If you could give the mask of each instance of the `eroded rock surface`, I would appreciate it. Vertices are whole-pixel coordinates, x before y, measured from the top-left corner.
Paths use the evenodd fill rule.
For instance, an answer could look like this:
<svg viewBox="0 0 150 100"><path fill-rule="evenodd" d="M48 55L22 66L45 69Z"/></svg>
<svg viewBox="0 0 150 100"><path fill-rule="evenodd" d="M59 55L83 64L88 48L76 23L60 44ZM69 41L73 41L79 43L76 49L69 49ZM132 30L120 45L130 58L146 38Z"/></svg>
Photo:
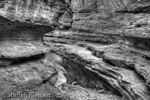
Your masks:
<svg viewBox="0 0 150 100"><path fill-rule="evenodd" d="M0 13L0 15L5 17L11 20L18 20L22 22L34 23L36 24L51 25L55 25L59 27L59 28L63 28L63 26L61 25L68 26L73 26L70 24L75 21L75 25L78 23L78 24L82 24L83 21L80 22L80 23L76 22L76 20L87 20L89 21L87 22L92 22L88 20L90 20L98 21L104 18L113 18L117 11L118 12L136 13L143 12L149 12L149 3L148 1L128 0L83 0L44 0L46 1L38 0L30 0L26 1L16 0L17 1L9 0L4 0L0 2L1 6ZM90 25L95 25L95 22L92 24Z"/></svg>
<svg viewBox="0 0 150 100"><path fill-rule="evenodd" d="M71 35L70 31L66 32L62 31L55 31L50 34L45 34L44 38L44 42L46 45L50 45L52 50L53 51L63 56L69 60L78 63L78 64L84 66L86 70L87 69L96 74L100 77L101 80L104 79L105 81L100 82L99 86L103 87L107 87L107 89L105 88L108 91L112 91L117 94L121 93L122 96L128 100L136 100L141 99L148 100L150 95L149 94L149 89L148 91L149 83L149 67L148 60L142 57L147 54L138 52L138 51L124 44L101 44L100 42L94 43L93 42L88 40L86 41L78 41L76 38L73 42L68 41L69 38L66 39L66 35L67 36ZM72 35L72 39L77 36ZM52 37L56 38L54 39L56 40L51 40ZM91 82L88 82L90 87ZM69 35L66 34L68 33ZM140 77L142 76L143 78Z"/></svg>
<svg viewBox="0 0 150 100"><path fill-rule="evenodd" d="M0 51L0 59L15 59L24 58L31 57L35 55L40 55L45 53L49 51L49 48L45 46L44 46L40 43L38 43L35 45L29 42L30 43L23 43L25 42L20 43L14 42L15 43L11 42L12 43L8 42L4 42L0 44L2 45L1 46L0 48L2 48Z"/></svg>
<svg viewBox="0 0 150 100"><path fill-rule="evenodd" d="M150 36L150 13L150 4L149 0L26 0L28 1L22 0L4 0L0 2L0 15L14 22L12 23L5 19L5 21L0 21L2 26L0 34L8 33L8 37L11 33L15 34L18 30L24 33L22 37L18 36L19 40L19 42L1 42L0 49L0 82L1 98L7 100L11 98L22 100L26 100L26 97L9 97L9 93L16 93L18 92L23 94L38 93L50 94L50 97L31 97L27 100L59 100L57 99L64 100L149 100L150 96L150 42L149 44ZM40 36L36 41L33 39L29 39L34 30L39 34L39 30L45 30L40 33L46 32L44 36ZM32 23L29 27L26 23ZM8 40L18 40L18 39L14 38ZM22 42L20 40L29 40L27 41ZM34 27L31 25L38 25Z"/></svg>
<svg viewBox="0 0 150 100"><path fill-rule="evenodd" d="M68 5L67 4L64 0L48 0L44 1L40 0L23 0L25 1L19 0L14 0L16 1L10 0L6 0L2 2L3 6L0 11L2 16L4 16L9 19L12 20L18 20L24 22L34 23L38 24L49 25L53 24L57 25L58 23L58 19L66 10Z"/></svg>
<svg viewBox="0 0 150 100"><path fill-rule="evenodd" d="M64 100L85 100L88 98L92 100L97 99L102 100L106 99L107 100L118 100L121 98L120 97L110 92L111 93L103 93L99 94L96 90L87 89L86 87L81 87L74 85L65 84L68 83L68 78L67 78L70 72L69 72L62 66L66 66L65 62L65 58L63 58L63 56L56 54L58 53L50 52L51 48L41 44L41 41L40 43L36 42L36 43L21 42L15 44L11 43L11 44L7 45L3 43L3 49L11 48L13 46L24 46L24 49L28 47L33 48L36 52L36 50L40 51L40 47L48 49L48 52L47 50L40 53L28 52L28 54L32 54L32 56L26 55L22 49L17 49L17 51L20 55L19 57L17 53L10 57L11 56L5 56L5 58L0 58L3 60L12 62L7 65L0 65L1 66L0 71L1 77L0 81L1 99L3 99L7 100L12 99L25 100L26 96L30 100L43 100L41 99L48 100L50 99L55 100L59 99ZM93 77L96 76L89 71L91 74L90 78L91 77L95 78ZM6 50L2 52L4 53L8 53L8 51ZM92 85L96 83L92 83L89 87L93 87ZM92 82L91 78L86 81L91 80L91 83ZM104 88L101 86L96 85L99 87ZM100 84L98 80L97 79L98 84ZM16 50L14 49L9 49L12 50ZM84 79L83 82L85 82ZM83 69L84 71L84 66ZM83 73L82 71L81 74Z"/></svg>

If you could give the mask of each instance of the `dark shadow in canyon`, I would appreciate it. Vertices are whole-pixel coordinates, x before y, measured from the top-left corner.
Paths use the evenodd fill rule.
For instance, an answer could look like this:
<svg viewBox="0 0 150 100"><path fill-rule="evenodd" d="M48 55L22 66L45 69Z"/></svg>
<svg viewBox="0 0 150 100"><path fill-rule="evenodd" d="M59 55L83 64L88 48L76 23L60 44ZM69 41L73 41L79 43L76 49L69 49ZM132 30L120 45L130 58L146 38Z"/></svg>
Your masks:
<svg viewBox="0 0 150 100"><path fill-rule="evenodd" d="M110 92L110 91L115 94L119 96L123 96L122 95L118 90L114 88L104 79L99 76L99 75L92 72L85 68L84 66L77 63L71 60L67 59L63 59L63 60L61 64L65 69L68 72L65 75L67 79L67 84L78 85L85 88L93 89L98 91L102 89L104 89L103 93L104 92Z"/></svg>
<svg viewBox="0 0 150 100"><path fill-rule="evenodd" d="M28 57L24 57L16 59L10 64L12 65L17 65L25 63L37 61L43 58L45 55L44 53L36 55L35 55Z"/></svg>
<svg viewBox="0 0 150 100"><path fill-rule="evenodd" d="M51 26L37 25L36 25L29 23L24 23L16 21L13 21L15 22L9 20L5 18L0 16L0 41L7 40L5 41L10 40L24 40L26 41L33 40L37 41L35 40L41 40L43 35L48 32L52 31L53 30Z"/></svg>

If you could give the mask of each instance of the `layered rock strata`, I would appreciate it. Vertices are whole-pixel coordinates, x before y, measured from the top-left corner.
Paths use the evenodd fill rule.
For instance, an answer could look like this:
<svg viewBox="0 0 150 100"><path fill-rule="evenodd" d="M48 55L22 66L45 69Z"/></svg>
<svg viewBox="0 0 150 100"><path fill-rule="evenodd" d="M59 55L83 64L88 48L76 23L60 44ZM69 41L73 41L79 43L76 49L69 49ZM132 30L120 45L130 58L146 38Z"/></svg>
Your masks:
<svg viewBox="0 0 150 100"><path fill-rule="evenodd" d="M17 1L9 0L3 0L1 3L0 15L13 21L18 20L22 22L45 25L50 26L54 26L54 30L44 35L42 39L44 44L30 43L18 43L9 45L4 43L1 45L0 56L0 67L1 79L0 83L6 85L0 85L1 91L2 99L9 99L6 94L12 91L18 92L16 91L24 92L23 88L28 90L24 91L30 93L29 91L43 92L52 94L50 98L45 98L43 99L79 100L149 100L150 96L150 58L149 27L150 16L149 12L150 4L149 0L43 0L45 1L37 0L31 0L25 1L15 0ZM19 97L20 100L25 99ZM44 98L39 98L37 99L41 100ZM27 87L33 88L31 90ZM11 53L16 52L18 53Z"/></svg>
<svg viewBox="0 0 150 100"><path fill-rule="evenodd" d="M149 89L148 91L149 85L149 60L142 57L147 56L148 56L149 52L141 51L135 48L128 46L125 44L102 44L102 42L99 42L95 43L95 41L90 40L84 41L80 41L77 39L84 39L84 37L80 36L80 32L77 34L73 35L71 34L75 33L71 31L63 31L55 30L55 31L44 35L44 43L51 46L51 50L62 56L67 59L71 62L72 61L79 64L80 65L84 66L84 68L89 70L99 76L100 80L106 80L101 82L102 86L101 88L103 87L107 87L107 89L105 88L108 91L112 91L115 93L119 93L128 100L136 100L140 99L147 100L149 99ZM70 34L72 38L70 40L69 36ZM102 82L106 82L105 84ZM93 39L93 37L90 38Z"/></svg>

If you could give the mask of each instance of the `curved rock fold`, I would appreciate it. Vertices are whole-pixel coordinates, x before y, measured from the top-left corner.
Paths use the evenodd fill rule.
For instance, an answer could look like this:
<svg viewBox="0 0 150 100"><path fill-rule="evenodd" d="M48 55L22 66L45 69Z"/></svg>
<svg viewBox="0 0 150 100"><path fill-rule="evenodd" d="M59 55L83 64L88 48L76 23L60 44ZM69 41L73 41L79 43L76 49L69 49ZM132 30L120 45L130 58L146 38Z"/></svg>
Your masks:
<svg viewBox="0 0 150 100"><path fill-rule="evenodd" d="M150 42L149 44L150 36L150 30L149 32L150 24L150 16L149 12L150 4L149 0L14 0L2 0L0 3L0 16L4 17L0 23L0 34L5 34L9 36L12 33L21 32L22 36L18 35L17 43L13 36L10 42L2 41L0 47L0 98L6 100L11 99L26 100L26 97L17 97L15 94L19 93L29 95L31 93L41 93L48 94L51 96L39 97L35 96L33 97L29 97L29 100L107 100L149 100L150 96ZM40 35L37 40L26 38L33 38L29 34L35 31L45 35ZM10 94L8 93L14 93L14 96ZM5 21L4 18L10 19ZM24 23L30 23L30 25ZM20 41L28 39L26 41ZM24 37L24 39L19 37Z"/></svg>

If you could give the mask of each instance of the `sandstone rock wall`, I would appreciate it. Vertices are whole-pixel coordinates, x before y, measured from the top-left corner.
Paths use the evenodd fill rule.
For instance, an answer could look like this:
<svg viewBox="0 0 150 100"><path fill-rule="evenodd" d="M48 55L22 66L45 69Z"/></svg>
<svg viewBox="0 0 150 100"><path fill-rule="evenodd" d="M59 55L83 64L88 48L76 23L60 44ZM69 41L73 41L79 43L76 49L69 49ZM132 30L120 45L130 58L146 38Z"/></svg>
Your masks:
<svg viewBox="0 0 150 100"><path fill-rule="evenodd" d="M150 96L150 42L150 4L149 0L63 0L24 0L3 0L1 3L0 15L13 21L17 20L21 22L25 22L44 25L54 26L54 30L44 35L42 39L43 40L41 45L29 43L25 44L19 43L9 44L2 45L0 52L0 66L7 66L16 68L15 64L19 64L17 68L20 78L24 77L28 80L21 81L18 76L14 76L14 78L22 84L23 82L28 84L29 79L34 86L40 85L40 88L44 88L42 91L46 92L46 90L49 86L58 88L64 83L67 86L63 86L63 93L72 98L71 100L87 100L87 96L89 100L149 100ZM23 65L22 61L26 58L33 59L33 56L39 56L39 54L46 55L33 62L30 61ZM6 72L1 76L2 84L4 79L10 78L6 81L11 81L10 75L15 74L14 70L10 70L11 73ZM24 74L27 69L34 72L26 78ZM45 84L47 82L48 87L46 89L41 84ZM34 83L33 79L37 79L37 84ZM56 95L57 91L50 91ZM4 90L10 91L8 88L4 88ZM0 83L0 88L4 87ZM82 89L82 93L77 89ZM8 85L12 88L13 84ZM59 98L63 98L62 94ZM101 95L101 99L97 98ZM16 86L19 86L16 81ZM23 70L19 68L26 68ZM112 94L111 98L108 97ZM43 51L45 47L46 51ZM16 53L10 53L12 52L18 52ZM75 85L79 85L79 88ZM5 94L5 91L1 92ZM90 88L90 91L87 89ZM34 77L38 76L38 78Z"/></svg>
<svg viewBox="0 0 150 100"><path fill-rule="evenodd" d="M94 19L94 20L102 18L111 18L115 12L132 11L134 11L136 8L138 11L138 7L145 7L150 5L144 4L146 5L138 4L136 5L134 4L138 2L135 0L3 0L0 5L1 9L0 10L0 15L5 17L11 20L16 20L38 24L53 25L51 24L58 25L59 27L60 23L66 26L71 26L72 21L82 19Z"/></svg>
<svg viewBox="0 0 150 100"><path fill-rule="evenodd" d="M65 2L63 4L63 1L59 0L61 1L56 0L58 1L53 0L49 1L45 0L46 1L40 0L6 0L3 5L3 6L0 11L2 16L4 16L9 19L12 20L17 20L25 22L44 24L48 25L55 24L56 24L57 20L56 19L59 15L59 13L64 13L66 10L66 6L67 6Z"/></svg>

